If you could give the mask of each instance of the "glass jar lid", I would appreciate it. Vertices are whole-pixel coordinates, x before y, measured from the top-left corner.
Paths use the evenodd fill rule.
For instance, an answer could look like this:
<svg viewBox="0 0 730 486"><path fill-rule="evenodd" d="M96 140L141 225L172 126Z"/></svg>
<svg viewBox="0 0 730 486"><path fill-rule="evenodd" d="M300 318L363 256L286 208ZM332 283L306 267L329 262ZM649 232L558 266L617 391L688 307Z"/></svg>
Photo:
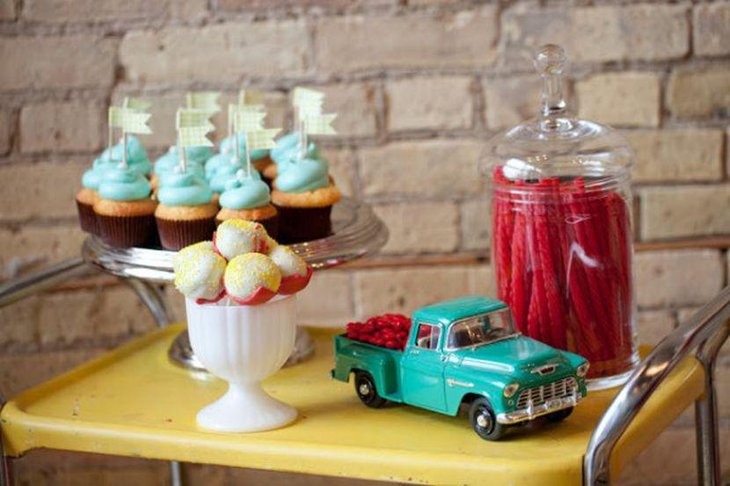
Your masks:
<svg viewBox="0 0 730 486"><path fill-rule="evenodd" d="M611 127L595 122L576 118L568 111L563 88L563 76L567 62L564 50L556 45L545 45L538 50L534 58L534 64L543 80L542 103L540 114L536 117L498 134L491 139L483 151L479 163L481 172L491 178L497 168L501 168L502 173L508 180L536 180L555 177L566 179L582 177L589 181L605 180L605 178L627 178L634 159L633 152L624 137Z"/></svg>

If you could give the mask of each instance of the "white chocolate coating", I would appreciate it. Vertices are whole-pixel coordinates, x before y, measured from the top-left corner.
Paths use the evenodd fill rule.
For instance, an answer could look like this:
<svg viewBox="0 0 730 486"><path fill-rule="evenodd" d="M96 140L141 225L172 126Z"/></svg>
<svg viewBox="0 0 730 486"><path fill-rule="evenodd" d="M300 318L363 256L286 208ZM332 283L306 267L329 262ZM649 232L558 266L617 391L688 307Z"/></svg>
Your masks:
<svg viewBox="0 0 730 486"><path fill-rule="evenodd" d="M223 289L223 278L226 267L225 259L213 251L212 242L202 242L182 249L173 258L175 277L174 283L177 289L188 298L212 300L219 296Z"/></svg>
<svg viewBox="0 0 730 486"><path fill-rule="evenodd" d="M263 287L275 293L278 291L282 277L281 272L272 259L267 256L260 253L247 253L234 258L229 262L225 271L224 280L225 286L227 293L233 297L241 299L245 299L249 297L257 290L261 287Z"/></svg>
<svg viewBox="0 0 730 486"><path fill-rule="evenodd" d="M279 245L269 252L269 256L279 268L283 277L285 278L297 274L301 276L305 276L307 272L306 262L292 250L292 249L285 245Z"/></svg>
<svg viewBox="0 0 730 486"><path fill-rule="evenodd" d="M224 221L217 229L215 244L221 254L229 261L240 255L248 253L261 251L265 248L268 235L263 226L259 223L252 222L239 219L232 219Z"/></svg>

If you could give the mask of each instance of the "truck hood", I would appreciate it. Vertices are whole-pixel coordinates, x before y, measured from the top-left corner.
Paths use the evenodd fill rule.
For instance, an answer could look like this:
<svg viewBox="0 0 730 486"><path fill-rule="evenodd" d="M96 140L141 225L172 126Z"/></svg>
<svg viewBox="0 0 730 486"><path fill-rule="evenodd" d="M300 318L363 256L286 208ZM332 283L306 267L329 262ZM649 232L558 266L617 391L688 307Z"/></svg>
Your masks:
<svg viewBox="0 0 730 486"><path fill-rule="evenodd" d="M549 364L554 364L560 366L569 364L567 359L557 350L536 340L519 335L514 336L493 343L474 347L461 349L451 353L459 359L462 366L488 371L507 373L530 373L533 368Z"/></svg>

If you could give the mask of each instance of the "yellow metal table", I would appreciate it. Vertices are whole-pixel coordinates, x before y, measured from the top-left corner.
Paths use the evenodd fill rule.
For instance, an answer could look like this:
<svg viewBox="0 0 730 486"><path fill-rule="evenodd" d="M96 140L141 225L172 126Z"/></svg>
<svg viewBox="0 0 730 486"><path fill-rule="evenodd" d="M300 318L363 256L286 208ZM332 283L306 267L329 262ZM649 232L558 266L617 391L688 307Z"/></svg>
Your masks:
<svg viewBox="0 0 730 486"><path fill-rule="evenodd" d="M27 391L7 403L0 414L5 453L14 457L37 448L46 448L357 478L421 483L502 484L579 484L582 480L583 455L595 427L617 391L592 392L565 423L526 430L497 443L480 440L472 431L466 417L449 417L407 406L392 406L374 411L360 404L351 386L331 380L329 373L332 366L331 332L313 330L317 346L315 358L281 371L264 383L268 392L299 409L300 417L294 424L279 430L250 434L226 434L207 432L196 427L195 413L223 393L225 384L217 379L202 379L168 362L167 350L183 326L176 325L151 333L55 379ZM610 459L613 477L703 392L705 383L704 369L694 356L686 357L649 399L618 443Z"/></svg>

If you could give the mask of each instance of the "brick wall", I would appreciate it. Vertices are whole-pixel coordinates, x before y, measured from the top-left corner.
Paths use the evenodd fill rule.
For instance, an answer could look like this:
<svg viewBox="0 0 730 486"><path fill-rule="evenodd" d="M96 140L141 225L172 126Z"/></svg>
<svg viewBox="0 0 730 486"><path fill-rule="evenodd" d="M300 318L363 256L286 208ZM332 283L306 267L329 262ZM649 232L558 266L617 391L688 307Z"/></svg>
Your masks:
<svg viewBox="0 0 730 486"><path fill-rule="evenodd" d="M149 150L158 154L173 138L172 116L187 89L223 89L230 98L242 84L269 92L270 121L276 125L291 120L286 96L298 84L326 91L328 107L341 113L338 137L323 143L343 191L371 202L390 228L391 238L382 256L318 276L301 305L306 322L332 324L387 309L407 311L436 298L492 290L483 189L473 167L484 139L536 112L539 87L529 60L531 49L547 41L563 44L572 59L572 107L580 114L621 128L637 151L635 175L639 333L643 342L654 343L726 285L729 271L730 221L730 1L688 2L557 0L484 2L476 0L127 0L0 0L0 268L4 279L76 254L83 236L77 228L73 201L80 175L105 142L104 109L124 95L140 95L152 101L155 134L145 139ZM91 277L1 310L0 389L9 396L154 326L128 289L105 277ZM167 476L161 463L40 452L18 462L23 484L137 483L162 484ZM675 484L694 481L692 414L686 414L624 473L625 484ZM324 485L326 480L191 466L186 472L198 483L246 480ZM730 423L730 357L726 353L718 370L724 432ZM728 433L724 435L725 468L730 467Z"/></svg>

